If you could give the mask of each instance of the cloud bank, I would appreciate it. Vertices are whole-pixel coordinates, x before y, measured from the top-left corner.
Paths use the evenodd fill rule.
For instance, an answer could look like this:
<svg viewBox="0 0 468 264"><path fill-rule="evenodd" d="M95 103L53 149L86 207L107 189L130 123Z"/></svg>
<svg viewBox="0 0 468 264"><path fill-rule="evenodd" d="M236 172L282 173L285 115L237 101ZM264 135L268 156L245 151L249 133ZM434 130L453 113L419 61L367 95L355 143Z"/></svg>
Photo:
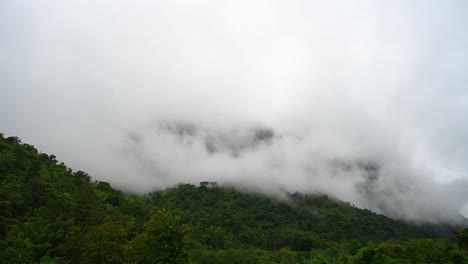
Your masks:
<svg viewBox="0 0 468 264"><path fill-rule="evenodd" d="M52 1L1 1L0 6L0 128L6 135L16 135L46 152L53 153L73 168L87 170L95 179L108 181L119 188L142 192L183 182L197 183L206 180L237 184L252 189L273 193L288 191L324 192L362 207L402 219L439 221L453 219L458 209L467 214L468 146L468 92L466 88L468 64L467 5L464 1L314 1L170 1ZM271 131L271 135L259 140L257 131Z"/></svg>

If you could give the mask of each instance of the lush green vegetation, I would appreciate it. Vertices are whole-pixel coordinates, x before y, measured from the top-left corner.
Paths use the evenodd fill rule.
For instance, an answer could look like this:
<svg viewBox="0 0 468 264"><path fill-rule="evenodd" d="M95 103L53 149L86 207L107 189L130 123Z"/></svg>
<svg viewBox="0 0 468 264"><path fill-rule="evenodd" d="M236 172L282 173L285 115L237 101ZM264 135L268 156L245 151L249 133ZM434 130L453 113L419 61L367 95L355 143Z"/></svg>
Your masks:
<svg viewBox="0 0 468 264"><path fill-rule="evenodd" d="M93 181L89 175L81 171L74 172L62 163L58 163L55 156L38 152L32 145L24 144L16 137L5 137L0 133L0 263L468 263L468 230L453 230L446 226L414 226L331 199L324 195L291 194L286 198L279 200L256 194L239 192L232 188L218 186L214 183L203 182L198 186L186 184L141 196L125 194L113 189L108 183Z"/></svg>

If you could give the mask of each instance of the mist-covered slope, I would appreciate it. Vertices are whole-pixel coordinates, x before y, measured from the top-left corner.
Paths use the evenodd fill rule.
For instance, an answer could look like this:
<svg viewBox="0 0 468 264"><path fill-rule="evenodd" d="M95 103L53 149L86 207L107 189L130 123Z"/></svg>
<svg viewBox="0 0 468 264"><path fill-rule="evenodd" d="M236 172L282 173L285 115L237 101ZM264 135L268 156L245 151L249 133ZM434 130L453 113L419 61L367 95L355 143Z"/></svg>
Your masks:
<svg viewBox="0 0 468 264"><path fill-rule="evenodd" d="M411 161L407 154L384 142L370 142L364 141L359 145L342 142L340 137L323 136L319 133L299 136L258 124L249 124L243 123L235 125L198 123L186 121L157 121L152 125L132 128L117 144L123 155L115 157L123 168L109 179L121 187L143 193L151 190L152 186L172 186L181 182L196 184L202 181L215 181L221 184L229 184L278 197L298 191L305 193L323 193L363 208L395 218L411 222L456 223L461 220L459 211L468 200L468 183L462 180L443 183L434 180L431 173ZM369 150L369 144L380 144ZM122 171L133 177L129 178L122 175Z"/></svg>
<svg viewBox="0 0 468 264"><path fill-rule="evenodd" d="M23 143L16 137L5 137L0 133L0 261L6 263L149 263L153 260L159 263L187 263L191 258L193 263L314 263L318 261L359 263L371 251L376 256L399 259L426 261L430 258L437 261L466 260L468 256L464 250L466 231L458 235L459 247L455 242L455 232L461 230L461 226L439 225L414 225L391 219L331 198L325 195L289 194L280 199L256 193L247 188L242 192L234 188L205 181L196 185L184 184L153 192L143 196L125 195L105 182L93 181L87 173L80 171L74 172L63 164L58 162L55 156L38 152L33 145ZM401 252L395 255L384 253L390 248L398 248ZM412 251L418 247L418 255Z"/></svg>
<svg viewBox="0 0 468 264"><path fill-rule="evenodd" d="M284 200L279 200L259 194L241 192L233 188L219 187L216 183L202 182L199 187L188 184L180 184L175 187L152 193L147 196L152 205L166 207L183 215L182 219L188 223L193 223L196 233L200 235L203 242L216 249L224 249L229 246L225 242L215 241L226 236L233 240L228 243L249 244L260 248L274 250L287 246L296 251L310 250L314 247L326 246L329 241L342 242L356 240L363 242L378 242L390 239L402 240L425 237L436 237L450 235L456 227L451 230L448 225L439 229L434 225L418 226L391 219L382 215L378 215L368 210L359 209L347 203L334 200L325 195L307 195L299 193L289 194ZM217 234L205 233L206 227Z"/></svg>

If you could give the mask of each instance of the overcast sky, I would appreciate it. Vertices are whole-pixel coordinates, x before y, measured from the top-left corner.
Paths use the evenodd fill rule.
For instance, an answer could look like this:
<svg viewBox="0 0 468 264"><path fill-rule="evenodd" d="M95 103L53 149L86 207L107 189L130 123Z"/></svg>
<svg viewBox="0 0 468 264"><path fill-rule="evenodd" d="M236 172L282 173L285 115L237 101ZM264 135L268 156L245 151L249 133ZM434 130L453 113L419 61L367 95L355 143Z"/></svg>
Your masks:
<svg viewBox="0 0 468 264"><path fill-rule="evenodd" d="M120 188L142 192L182 182L197 183L204 179L250 186L271 192L280 190L329 193L360 206L410 220L427 218L442 219L446 213L442 208L461 209L467 201L468 157L468 1L238 1L82 1L17 1L2 0L0 7L0 132L17 136L47 153L52 153L74 169L88 171L96 180L105 180ZM201 145L205 134L231 133L233 129L242 130L253 124L270 127L280 134L297 135L296 139L280 138L235 157L226 154L210 155ZM158 130L161 121L191 122L203 128L203 133L193 136L193 145L178 141L173 136ZM358 167L337 172L332 168L335 161L346 162L371 161L380 165L378 182L368 184L365 171Z"/></svg>

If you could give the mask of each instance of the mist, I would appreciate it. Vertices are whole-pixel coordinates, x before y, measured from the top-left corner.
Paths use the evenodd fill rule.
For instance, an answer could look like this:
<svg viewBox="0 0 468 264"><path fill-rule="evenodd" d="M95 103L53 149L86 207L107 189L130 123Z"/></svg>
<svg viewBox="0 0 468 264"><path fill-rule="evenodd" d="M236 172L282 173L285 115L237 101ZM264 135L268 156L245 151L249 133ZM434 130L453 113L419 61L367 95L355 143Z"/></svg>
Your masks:
<svg viewBox="0 0 468 264"><path fill-rule="evenodd" d="M0 9L0 132L17 136L44 152L52 153L75 170L87 171L97 180L109 181L116 188L142 193L184 182L214 181L237 186L242 189L281 196L286 192L325 193L360 207L408 221L454 221L459 212L468 216L468 92L466 88L468 67L468 7L465 1L201 1L105 1L1 1Z"/></svg>

